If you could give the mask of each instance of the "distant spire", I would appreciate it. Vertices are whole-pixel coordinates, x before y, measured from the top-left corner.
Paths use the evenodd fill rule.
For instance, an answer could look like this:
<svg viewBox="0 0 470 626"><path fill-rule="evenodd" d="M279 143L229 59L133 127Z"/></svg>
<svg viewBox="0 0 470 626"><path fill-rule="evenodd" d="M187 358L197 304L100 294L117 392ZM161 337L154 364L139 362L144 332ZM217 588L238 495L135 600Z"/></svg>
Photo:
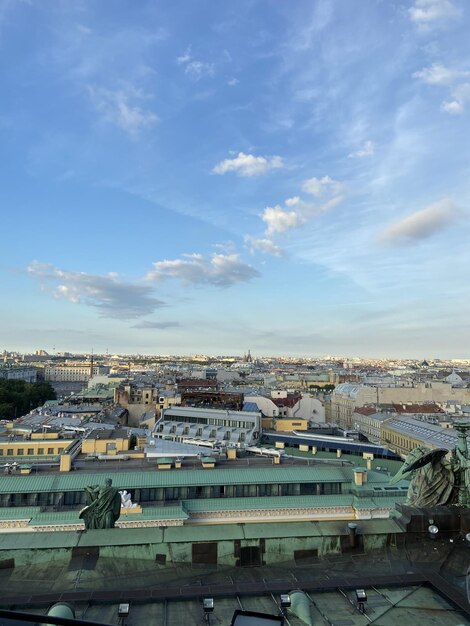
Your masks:
<svg viewBox="0 0 470 626"><path fill-rule="evenodd" d="M94 374L93 368L94 364L93 351L93 347L91 352L90 369L90 380L93 376L93 372Z"/></svg>

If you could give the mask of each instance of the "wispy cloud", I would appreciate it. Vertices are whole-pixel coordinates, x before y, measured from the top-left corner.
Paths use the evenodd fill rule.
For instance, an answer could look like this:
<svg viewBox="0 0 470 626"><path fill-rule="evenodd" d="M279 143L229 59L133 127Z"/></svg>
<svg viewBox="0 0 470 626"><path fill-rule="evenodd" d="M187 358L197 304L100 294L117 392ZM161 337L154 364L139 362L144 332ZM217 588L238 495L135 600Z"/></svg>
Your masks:
<svg viewBox="0 0 470 626"><path fill-rule="evenodd" d="M413 78L417 78L430 85L448 85L454 83L454 82L470 75L469 71L453 69L445 66L439 63L435 63L428 67L425 67L413 74Z"/></svg>
<svg viewBox="0 0 470 626"><path fill-rule="evenodd" d="M61 269L49 264L33 261L27 268L28 273L39 280L43 289L51 292L55 298L67 300L77 304L81 303L99 309L101 317L121 319L132 319L147 315L164 306L163 302L153 297L151 287L123 282L116 274L100 275L95 275L83 272L73 272Z"/></svg>
<svg viewBox="0 0 470 626"><path fill-rule="evenodd" d="M414 0L413 5L409 8L408 13L410 20L416 24L419 29L424 30L429 30L443 26L450 20L459 16L460 11L451 0Z"/></svg>
<svg viewBox="0 0 470 626"><path fill-rule="evenodd" d="M191 46L188 46L188 47L182 55L178 56L176 60L177 64L182 65L186 64L187 63L192 60L191 51Z"/></svg>
<svg viewBox="0 0 470 626"><path fill-rule="evenodd" d="M216 174L224 174L228 172L234 172L238 175L244 177L248 177L261 175L273 169L278 169L284 167L283 159L279 156L263 157L265 156L256 156L239 152L237 156L231 159L226 159L217 164L211 171Z"/></svg>
<svg viewBox="0 0 470 626"><path fill-rule="evenodd" d="M215 74L215 67L214 63L204 62L193 58L192 53L192 48L190 45L182 55L178 56L176 60L177 64L184 67L184 73L196 82L197 82L204 78L212 78Z"/></svg>
<svg viewBox="0 0 470 626"><path fill-rule="evenodd" d="M182 327L181 326L180 322L170 321L155 322L149 321L143 321L136 324L132 325L132 328L147 330L150 329L162 329Z"/></svg>
<svg viewBox="0 0 470 626"><path fill-rule="evenodd" d="M265 238L257 239L249 235L245 235L244 240L246 246L252 254L258 252L280 257L284 254L283 250L278 246L271 240Z"/></svg>
<svg viewBox="0 0 470 626"><path fill-rule="evenodd" d="M147 99L141 90L137 89L130 85L115 90L89 85L88 90L92 103L95 108L102 116L104 120L120 128L130 135L135 136L145 129L155 125L158 121L158 117L154 112L149 109L143 108L140 103Z"/></svg>
<svg viewBox="0 0 470 626"><path fill-rule="evenodd" d="M313 177L304 181L302 185L303 192L319 197L329 194L337 195L342 192L344 186L341 182L334 180L329 176L325 176L321 178Z"/></svg>
<svg viewBox="0 0 470 626"><path fill-rule="evenodd" d="M450 199L443 199L423 209L422 209L387 227L379 236L379 240L383 243L391 245L402 245L411 244L428 238L440 232L452 224L462 216L463 212Z"/></svg>
<svg viewBox="0 0 470 626"><path fill-rule="evenodd" d="M441 109L448 113L455 114L459 114L464 112L466 104L470 103L470 83L463 83L455 88L452 92L452 99L447 101L442 102Z"/></svg>
<svg viewBox="0 0 470 626"><path fill-rule="evenodd" d="M470 76L470 71L457 69L448 68L441 64L436 63L432 65L414 73L413 77L417 78L430 85L437 86L445 86L454 85L451 94L451 98L441 103L441 109L448 113L455 114L459 114L463 112L467 103L470 102L470 82L462 82L456 85L457 82L464 80Z"/></svg>
<svg viewBox="0 0 470 626"><path fill-rule="evenodd" d="M186 66L184 71L190 78L197 82L206 77L214 77L215 71L214 64L200 61L190 61Z"/></svg>
<svg viewBox="0 0 470 626"><path fill-rule="evenodd" d="M375 145L371 140L367 140L360 149L356 151L349 154L347 158L362 158L374 155L375 151Z"/></svg>
<svg viewBox="0 0 470 626"><path fill-rule="evenodd" d="M258 276L259 272L252 266L243 262L238 254L213 254L210 259L206 259L200 254L192 254L184 255L184 259L166 260L153 263L153 269L147 275L148 280L158 282L168 279L178 279L189 285L209 284L218 287L227 287L242 282L246 282Z"/></svg>

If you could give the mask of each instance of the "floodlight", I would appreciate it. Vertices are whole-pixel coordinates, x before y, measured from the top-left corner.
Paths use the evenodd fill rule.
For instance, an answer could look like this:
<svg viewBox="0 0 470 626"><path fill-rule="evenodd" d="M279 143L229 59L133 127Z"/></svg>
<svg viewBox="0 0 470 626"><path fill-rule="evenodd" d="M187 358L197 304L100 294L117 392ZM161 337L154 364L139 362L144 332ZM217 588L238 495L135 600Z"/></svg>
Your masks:
<svg viewBox="0 0 470 626"><path fill-rule="evenodd" d="M289 594L281 594L280 597L280 605L282 609L290 608L291 606L291 599Z"/></svg>
<svg viewBox="0 0 470 626"><path fill-rule="evenodd" d="M366 602L367 600L367 595L364 589L357 589L355 593L356 593L356 598L358 602Z"/></svg>
<svg viewBox="0 0 470 626"><path fill-rule="evenodd" d="M437 537L439 530L439 528L434 524L430 524L428 528L428 531L430 538L434 539Z"/></svg>
<svg viewBox="0 0 470 626"><path fill-rule="evenodd" d="M130 609L130 607L129 603L120 603L118 607L118 616L119 618L123 618L128 617Z"/></svg>
<svg viewBox="0 0 470 626"><path fill-rule="evenodd" d="M214 599L212 598L204 598L202 603L203 605L203 609L205 614L212 613L214 610Z"/></svg>
<svg viewBox="0 0 470 626"><path fill-rule="evenodd" d="M468 541L466 542L470 544L470 532L465 535L465 540Z"/></svg>
<svg viewBox="0 0 470 626"><path fill-rule="evenodd" d="M358 606L357 608L361 613L365 613L365 604L367 601L367 595L364 589L356 589L355 593Z"/></svg>

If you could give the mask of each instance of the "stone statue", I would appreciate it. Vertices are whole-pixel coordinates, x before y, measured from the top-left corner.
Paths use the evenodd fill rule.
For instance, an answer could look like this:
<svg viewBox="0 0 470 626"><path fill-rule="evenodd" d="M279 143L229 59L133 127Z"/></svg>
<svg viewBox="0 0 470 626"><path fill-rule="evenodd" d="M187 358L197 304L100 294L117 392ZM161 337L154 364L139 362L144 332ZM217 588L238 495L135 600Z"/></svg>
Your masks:
<svg viewBox="0 0 470 626"><path fill-rule="evenodd" d="M80 511L79 517L84 520L86 529L101 529L114 528L116 522L120 515L121 503L121 497L116 488L112 487L112 480L107 478L104 486L95 485L86 487L85 490L87 497L87 506Z"/></svg>
<svg viewBox="0 0 470 626"><path fill-rule="evenodd" d="M457 490L457 504L463 506L470 507L470 462L467 441L467 433L470 428L470 423L466 422L454 423L454 428L458 433L458 443L453 452L451 462L454 468L454 472L456 476Z"/></svg>
<svg viewBox="0 0 470 626"><path fill-rule="evenodd" d="M456 447L451 451L449 461L445 457L450 451L446 449L430 449L424 446L419 446L411 451L404 461L403 465L389 483L393 484L402 479L411 478L407 496L406 504L418 507L431 507L443 505L456 505L470 507L470 459L467 441L467 434L470 430L470 422L458 421L456 420L453 425L458 434L458 441Z"/></svg>
<svg viewBox="0 0 470 626"><path fill-rule="evenodd" d="M390 481L392 485L403 479L411 478L407 496L406 504L418 507L432 507L454 503L456 498L455 481L455 475L452 463L444 459L449 450L443 449L432 450L424 446L418 446L409 453L400 469Z"/></svg>
<svg viewBox="0 0 470 626"><path fill-rule="evenodd" d="M139 504L135 503L132 503L131 496L132 495L125 490L123 491L119 491L119 493L121 497L121 507L124 508L137 508Z"/></svg>

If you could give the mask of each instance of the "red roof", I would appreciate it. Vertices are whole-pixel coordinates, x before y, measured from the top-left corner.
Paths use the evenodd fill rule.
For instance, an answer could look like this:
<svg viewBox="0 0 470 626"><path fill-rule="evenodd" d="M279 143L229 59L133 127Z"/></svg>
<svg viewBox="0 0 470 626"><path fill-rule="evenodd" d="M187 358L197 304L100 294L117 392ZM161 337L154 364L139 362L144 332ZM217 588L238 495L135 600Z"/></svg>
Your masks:
<svg viewBox="0 0 470 626"><path fill-rule="evenodd" d="M279 407L284 407L293 408L301 398L301 394L293 394L283 398L271 398L274 404Z"/></svg>
<svg viewBox="0 0 470 626"><path fill-rule="evenodd" d="M371 415L377 412L377 408L373 407L355 407L355 412L366 416Z"/></svg>
<svg viewBox="0 0 470 626"><path fill-rule="evenodd" d="M392 405L396 412L401 414L406 413L444 413L440 406L434 403L424 403L422 404L394 404Z"/></svg>

